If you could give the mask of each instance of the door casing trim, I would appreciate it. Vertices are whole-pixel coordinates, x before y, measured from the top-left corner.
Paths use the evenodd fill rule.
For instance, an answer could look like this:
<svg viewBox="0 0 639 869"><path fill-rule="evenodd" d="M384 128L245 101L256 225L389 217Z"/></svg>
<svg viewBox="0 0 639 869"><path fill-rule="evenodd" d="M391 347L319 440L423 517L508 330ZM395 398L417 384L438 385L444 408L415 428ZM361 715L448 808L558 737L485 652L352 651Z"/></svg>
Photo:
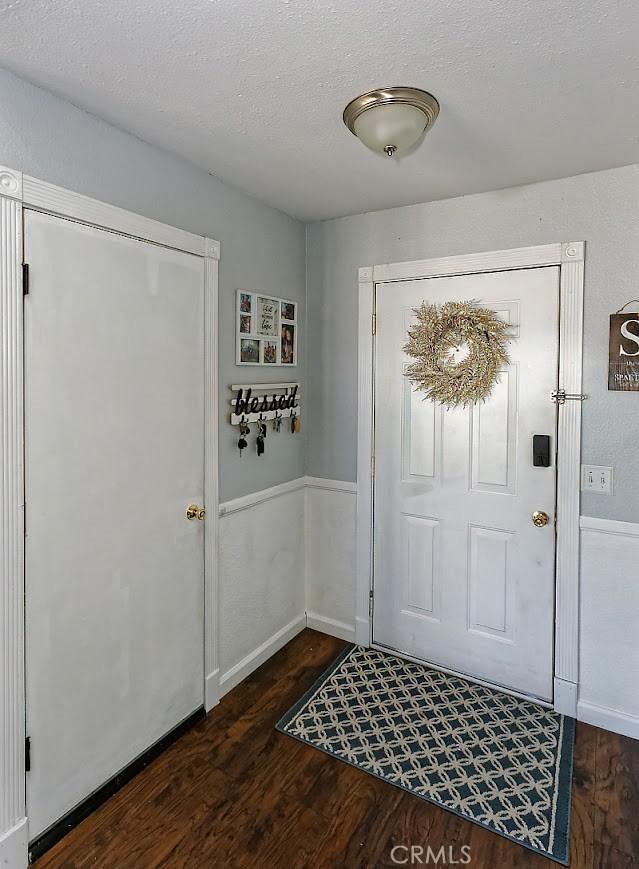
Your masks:
<svg viewBox="0 0 639 869"><path fill-rule="evenodd" d="M0 597L0 744L0 836L27 821L25 775L24 566L24 471L23 354L24 334L22 268L24 243L22 216L25 207L202 257L204 261L205 320L204 324L205 374L204 489L207 512L204 548L204 669L203 702L207 711L219 702L218 550L219 499L218 486L218 274L220 242L191 233L26 175L18 170L0 165L0 400L3 421L0 429L3 481L0 499L0 583L5 592ZM28 862L25 841L24 866Z"/></svg>
<svg viewBox="0 0 639 869"><path fill-rule="evenodd" d="M585 242L577 241L415 261L368 266L359 268L357 502L356 643L369 647L372 642L372 620L369 616L369 602L373 587L374 469L374 369L375 338L374 325L375 285L409 280L559 265L560 277L559 386L571 394L580 394L582 389L583 302ZM557 450L561 458L557 470L557 522L553 707L560 713L576 717L579 670L578 623L579 607L579 533L580 511L581 401L568 401L559 407Z"/></svg>

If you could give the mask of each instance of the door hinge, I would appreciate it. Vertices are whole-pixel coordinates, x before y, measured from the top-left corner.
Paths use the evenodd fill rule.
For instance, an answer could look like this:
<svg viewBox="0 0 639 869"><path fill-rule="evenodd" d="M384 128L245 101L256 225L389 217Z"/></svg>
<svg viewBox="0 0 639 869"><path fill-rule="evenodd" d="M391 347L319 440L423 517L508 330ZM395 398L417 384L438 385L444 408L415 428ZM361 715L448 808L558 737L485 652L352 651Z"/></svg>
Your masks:
<svg viewBox="0 0 639 869"><path fill-rule="evenodd" d="M26 263L22 263L22 273L23 295L25 296L29 294L29 265Z"/></svg>
<svg viewBox="0 0 639 869"><path fill-rule="evenodd" d="M27 736L25 739L25 771L28 772L31 770L31 737Z"/></svg>
<svg viewBox="0 0 639 869"><path fill-rule="evenodd" d="M374 600L374 593L372 589L369 592L369 618L372 618L373 614Z"/></svg>
<svg viewBox="0 0 639 869"><path fill-rule="evenodd" d="M372 335L376 335L376 314L372 314Z"/></svg>
<svg viewBox="0 0 639 869"><path fill-rule="evenodd" d="M371 455L371 475L374 479L375 476L375 454Z"/></svg>
<svg viewBox="0 0 639 869"><path fill-rule="evenodd" d="M569 394L563 389L551 391L551 401L559 405L563 405L567 400L582 401L586 400L589 397L585 394Z"/></svg>

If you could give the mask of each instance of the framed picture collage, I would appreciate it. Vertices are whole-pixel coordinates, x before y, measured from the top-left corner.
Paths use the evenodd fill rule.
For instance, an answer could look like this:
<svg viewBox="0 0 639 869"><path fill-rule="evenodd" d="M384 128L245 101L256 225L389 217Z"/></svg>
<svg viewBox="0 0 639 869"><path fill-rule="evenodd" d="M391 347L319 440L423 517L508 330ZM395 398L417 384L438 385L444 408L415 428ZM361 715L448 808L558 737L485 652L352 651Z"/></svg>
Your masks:
<svg viewBox="0 0 639 869"><path fill-rule="evenodd" d="M251 291L238 290L236 315L237 321L237 338L236 359L237 365L250 365L295 366L297 362L297 303L287 300Z"/></svg>

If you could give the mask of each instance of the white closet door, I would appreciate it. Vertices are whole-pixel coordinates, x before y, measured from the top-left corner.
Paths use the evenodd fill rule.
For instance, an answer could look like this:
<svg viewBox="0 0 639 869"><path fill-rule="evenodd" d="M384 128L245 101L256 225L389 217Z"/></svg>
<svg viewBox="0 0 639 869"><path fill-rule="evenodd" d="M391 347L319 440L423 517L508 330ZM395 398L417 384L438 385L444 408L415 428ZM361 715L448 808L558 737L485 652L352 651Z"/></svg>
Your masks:
<svg viewBox="0 0 639 869"><path fill-rule="evenodd" d="M32 840L203 703L203 523L184 518L188 503L203 503L203 264L202 259L29 210L25 215L25 259L30 268L30 293L25 299L26 526L26 623L27 731L32 741L32 768L27 777L29 834Z"/></svg>
<svg viewBox="0 0 639 869"><path fill-rule="evenodd" d="M374 603L373 642L458 672L545 699L552 698L556 473L554 454L548 467L533 466L533 435L548 435L555 450L556 408L550 392L557 388L559 275L556 267L380 284L377 289L375 456ZM403 373L411 360L403 350L416 308L424 301L439 304L470 299L490 308L512 325L510 348L511 364L503 368L489 400L471 407L446 410L417 392ZM550 519L544 527L535 527L531 517L535 511L544 511Z"/></svg>

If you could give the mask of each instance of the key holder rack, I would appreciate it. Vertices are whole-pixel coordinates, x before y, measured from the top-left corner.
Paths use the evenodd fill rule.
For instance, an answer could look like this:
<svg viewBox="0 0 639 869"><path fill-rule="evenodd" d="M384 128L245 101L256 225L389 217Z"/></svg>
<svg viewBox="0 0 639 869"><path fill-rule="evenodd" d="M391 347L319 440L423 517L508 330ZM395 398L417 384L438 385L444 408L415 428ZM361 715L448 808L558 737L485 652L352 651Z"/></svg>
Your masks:
<svg viewBox="0 0 639 869"><path fill-rule="evenodd" d="M301 394L299 388L299 383L272 383L233 385L230 388L234 396L230 401L231 410L230 419L231 425L238 426L243 422L249 424L255 424L260 421L265 422L272 420L278 417L282 419L289 418L293 415L301 419L300 404Z"/></svg>

